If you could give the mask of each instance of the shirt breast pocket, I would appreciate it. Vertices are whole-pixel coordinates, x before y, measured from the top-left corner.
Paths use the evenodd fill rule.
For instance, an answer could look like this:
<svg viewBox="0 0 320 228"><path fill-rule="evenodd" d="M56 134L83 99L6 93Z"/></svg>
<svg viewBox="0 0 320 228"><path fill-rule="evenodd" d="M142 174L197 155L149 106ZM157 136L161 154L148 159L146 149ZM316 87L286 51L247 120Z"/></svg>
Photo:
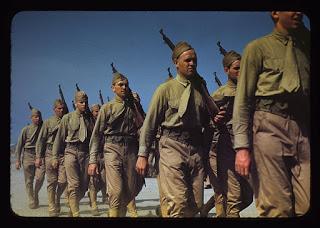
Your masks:
<svg viewBox="0 0 320 228"><path fill-rule="evenodd" d="M176 111L177 113L178 110L180 101L177 99L172 99L174 100L169 100L168 103L169 109L173 110L171 111Z"/></svg>
<svg viewBox="0 0 320 228"><path fill-rule="evenodd" d="M275 75L278 74L283 73L284 69L284 59L280 58L269 58L264 61L264 71L269 72Z"/></svg>
<svg viewBox="0 0 320 228"><path fill-rule="evenodd" d="M276 58L272 58L264 61L264 71L263 76L261 75L263 83L262 85L258 83L260 87L263 87L265 91L276 90L278 90L281 81L282 81L285 65L284 67L285 63L284 59Z"/></svg>
<svg viewBox="0 0 320 228"><path fill-rule="evenodd" d="M71 131L75 131L79 129L80 125L79 119L71 119L69 122L69 126Z"/></svg>

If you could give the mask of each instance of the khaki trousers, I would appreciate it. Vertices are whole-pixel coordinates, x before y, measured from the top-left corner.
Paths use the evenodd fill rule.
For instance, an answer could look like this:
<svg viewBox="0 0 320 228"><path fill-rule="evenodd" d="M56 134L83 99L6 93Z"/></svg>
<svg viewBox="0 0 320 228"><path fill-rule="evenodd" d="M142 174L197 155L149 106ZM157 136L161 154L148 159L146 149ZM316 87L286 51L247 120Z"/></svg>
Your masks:
<svg viewBox="0 0 320 228"><path fill-rule="evenodd" d="M308 211L310 204L310 154L309 133L303 123L299 125L296 121L288 119L282 117L271 113L260 111L255 111L253 123L253 141L252 178L257 210L261 217L283 217L300 216L304 214Z"/></svg>
<svg viewBox="0 0 320 228"><path fill-rule="evenodd" d="M49 149L47 149L45 155L46 173L47 183L47 187L49 206L49 211L53 211L56 210L55 205L56 197L57 195L57 200L60 200L61 195L66 187L67 185L67 181L66 172L64 164L64 156L60 156L58 160L59 162L58 167L57 169L53 169L51 164L52 158L52 151ZM59 191L58 188L58 184L59 186Z"/></svg>
<svg viewBox="0 0 320 228"><path fill-rule="evenodd" d="M135 143L125 145L109 143L105 143L104 149L105 167L106 176L107 184L107 191L109 198L109 206L111 210L117 210L118 212L116 214L121 217L126 215L122 213L122 212L126 210L128 203L133 200L140 191L142 187L143 183L143 178L136 172L135 167L137 159L138 145L139 144Z"/></svg>
<svg viewBox="0 0 320 228"><path fill-rule="evenodd" d="M168 217L192 217L199 212L203 204L203 194L204 188L203 183L204 175L203 150L201 146L194 146L176 141L166 136L161 136L159 144L160 157L159 166L159 175L161 191L166 199L168 206Z"/></svg>
<svg viewBox="0 0 320 228"><path fill-rule="evenodd" d="M239 175L235 170L235 152L233 148L233 137L226 128L220 135L218 140L217 147L217 162L218 176L220 181L220 185L222 189L222 193L226 198L226 217L240 217L240 212L247 207L253 202L253 191L247 179Z"/></svg>
<svg viewBox="0 0 320 228"><path fill-rule="evenodd" d="M99 174L94 176L91 176L89 180L89 190L92 191L98 192L101 190L105 196L106 192L106 176L105 169L104 158L99 158L98 156L98 166Z"/></svg>
<svg viewBox="0 0 320 228"><path fill-rule="evenodd" d="M35 167L35 160L36 158L35 153L35 149L25 149L23 155L22 164L24 172L25 184L28 197L29 201L29 204L34 203L35 198L34 200L35 193L38 193L43 184L45 177L45 165L43 160L41 165L39 169ZM35 188L34 185L34 181L35 183Z"/></svg>
<svg viewBox="0 0 320 228"><path fill-rule="evenodd" d="M85 194L88 188L89 177L88 174L88 166L89 156L88 151L81 150L75 146L68 146L67 144L65 151L64 162L66 171L67 181L67 186L69 198L69 202L71 207L72 213L78 215L79 211L79 203Z"/></svg>
<svg viewBox="0 0 320 228"><path fill-rule="evenodd" d="M216 211L216 216L219 217L225 217L226 215L226 195L223 194L221 181L219 177L218 178L218 173L217 154L216 147L214 146L215 147L211 147L209 154L209 161L208 174L210 182L211 185L214 191L214 195Z"/></svg>

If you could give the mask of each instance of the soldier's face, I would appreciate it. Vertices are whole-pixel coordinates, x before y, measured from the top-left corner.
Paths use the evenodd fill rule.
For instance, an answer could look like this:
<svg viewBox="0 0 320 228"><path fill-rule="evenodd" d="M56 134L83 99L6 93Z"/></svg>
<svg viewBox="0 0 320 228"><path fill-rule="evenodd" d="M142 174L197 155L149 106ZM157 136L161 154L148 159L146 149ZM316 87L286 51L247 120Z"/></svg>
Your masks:
<svg viewBox="0 0 320 228"><path fill-rule="evenodd" d="M96 119L99 113L99 108L96 107L92 109L92 114L95 119Z"/></svg>
<svg viewBox="0 0 320 228"><path fill-rule="evenodd" d="M281 27L288 31L296 29L302 25L303 23L302 18L303 20L303 15L301 12L283 11L273 11L272 13L272 17L276 20L280 27Z"/></svg>
<svg viewBox="0 0 320 228"><path fill-rule="evenodd" d="M76 102L76 106L79 110L81 113L85 112L86 108L87 108L88 102L85 100L80 100Z"/></svg>
<svg viewBox="0 0 320 228"><path fill-rule="evenodd" d="M231 80L235 80L236 81L239 76L240 70L240 60L237 60L233 62L230 67L225 67L224 69L226 73Z"/></svg>
<svg viewBox="0 0 320 228"><path fill-rule="evenodd" d="M36 125L40 125L39 124L41 120L41 116L39 115L32 115L31 118L32 123Z"/></svg>
<svg viewBox="0 0 320 228"><path fill-rule="evenodd" d="M192 49L182 53L176 61L175 63L177 70L177 71L180 75L186 77L184 78L189 78L195 75L196 74L197 62L197 57L195 51Z"/></svg>
<svg viewBox="0 0 320 228"><path fill-rule="evenodd" d="M128 91L128 81L126 80L121 80L112 85L112 88L113 92L121 98L124 99Z"/></svg>
<svg viewBox="0 0 320 228"><path fill-rule="evenodd" d="M61 118L63 116L64 112L64 105L62 104L57 104L55 108L54 109L55 114L59 117Z"/></svg>

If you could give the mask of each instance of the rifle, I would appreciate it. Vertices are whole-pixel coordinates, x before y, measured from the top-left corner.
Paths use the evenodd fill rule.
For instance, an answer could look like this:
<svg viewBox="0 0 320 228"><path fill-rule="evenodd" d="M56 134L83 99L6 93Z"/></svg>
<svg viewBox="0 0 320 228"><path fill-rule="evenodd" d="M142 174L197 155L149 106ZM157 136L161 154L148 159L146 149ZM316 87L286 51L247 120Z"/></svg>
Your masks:
<svg viewBox="0 0 320 228"><path fill-rule="evenodd" d="M215 115L219 112L219 108L216 104L213 99L210 95L206 86L206 81L198 74L196 75L199 77L201 86L200 85L201 90L200 92L202 95L205 101L206 106L210 116L212 119L213 120ZM164 37L167 39L163 39L172 51L175 47L175 45L173 45L173 43L168 37ZM160 31L160 32L163 36L162 29Z"/></svg>
<svg viewBox="0 0 320 228"><path fill-rule="evenodd" d="M169 74L167 80L173 79L173 76L170 71L170 67L168 67L167 70Z"/></svg>
<svg viewBox="0 0 320 228"><path fill-rule="evenodd" d="M216 72L214 72L214 77L216 84L217 82L218 87L221 87L222 85L221 81L219 79L216 74Z"/></svg>
<svg viewBox="0 0 320 228"><path fill-rule="evenodd" d="M70 113L69 112L69 110L63 94L60 84L57 86L59 87L59 91L60 97L63 103L65 108L64 111L65 113L64 114Z"/></svg>
<svg viewBox="0 0 320 228"><path fill-rule="evenodd" d="M74 110L76 110L76 107L73 100L72 101L72 105Z"/></svg>
<svg viewBox="0 0 320 228"><path fill-rule="evenodd" d="M227 52L221 45L220 41L218 41L217 44L219 48L220 54L222 54L224 56Z"/></svg>
<svg viewBox="0 0 320 228"><path fill-rule="evenodd" d="M101 105L103 105L104 104L103 97L101 93L101 90L99 90L99 96Z"/></svg>
<svg viewBox="0 0 320 228"><path fill-rule="evenodd" d="M128 100L130 104L133 104L133 108L135 115L135 123L137 128L140 129L143 124L145 117L145 113L140 103L136 101L130 88L129 86L128 88Z"/></svg>
<svg viewBox="0 0 320 228"><path fill-rule="evenodd" d="M33 108L29 102L28 101L28 106L31 111Z"/></svg>
<svg viewBox="0 0 320 228"><path fill-rule="evenodd" d="M77 82L76 85L76 90L79 91L80 91L80 87L79 89Z"/></svg>
<svg viewBox="0 0 320 228"><path fill-rule="evenodd" d="M175 46L167 36L163 33L163 29L161 27L160 31L159 31L162 36L162 38L164 41L171 49L172 51L175 47Z"/></svg>
<svg viewBox="0 0 320 228"><path fill-rule="evenodd" d="M142 107L140 103L136 102L136 101L133 95L132 91L129 86L128 88L128 92L126 97L128 101L129 104L134 112L135 118L134 117L136 126L139 129L142 125L144 121L145 116L145 112L144 112ZM116 68L114 66L112 62L111 65L113 73L117 73L118 72Z"/></svg>

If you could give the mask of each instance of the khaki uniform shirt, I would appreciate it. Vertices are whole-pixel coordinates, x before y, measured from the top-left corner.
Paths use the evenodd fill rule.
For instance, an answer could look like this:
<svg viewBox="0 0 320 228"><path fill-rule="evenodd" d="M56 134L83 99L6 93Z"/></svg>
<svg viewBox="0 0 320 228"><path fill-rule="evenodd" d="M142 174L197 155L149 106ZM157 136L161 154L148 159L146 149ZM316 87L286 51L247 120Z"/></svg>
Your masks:
<svg viewBox="0 0 320 228"><path fill-rule="evenodd" d="M57 159L60 151L64 151L65 145L67 143L75 143L80 142L79 138L80 122L80 115L82 115L78 109L75 110L75 111L64 115L61 120L60 126L57 133L54 141L52 150L53 158ZM86 140L82 143L89 143L89 142L92 132L94 126L94 122L93 118L89 118L89 116L84 115L84 120L86 125L87 131L87 135Z"/></svg>
<svg viewBox="0 0 320 228"><path fill-rule="evenodd" d="M30 124L30 125L25 126L21 131L16 148L15 155L17 160L20 160L21 156L22 153L24 148L27 149L31 149L35 148L36 142L40 131L41 125Z"/></svg>
<svg viewBox="0 0 320 228"><path fill-rule="evenodd" d="M175 79L170 80L160 85L155 92L152 99L145 119L141 130L139 142L139 150L138 155L141 156L148 157L153 142L159 126L162 128L179 128L201 131L203 127L207 127L209 122L209 115L205 105L204 100L195 83L184 78L179 75L177 75ZM181 100L182 95L188 84L188 82L192 84L190 97L186 111L182 118L178 115L178 110Z"/></svg>
<svg viewBox="0 0 320 228"><path fill-rule="evenodd" d="M44 122L41 128L36 144L36 158L43 158L45 154L47 144L51 145L52 146L54 142L55 137L58 131L59 125L61 121L61 118L60 118L55 115L44 121Z"/></svg>
<svg viewBox="0 0 320 228"><path fill-rule="evenodd" d="M240 76L238 80L238 86L235 100L233 118L233 130L235 137L235 149L240 148L249 148L250 120L250 116L254 108L255 97L265 97L277 95L285 95L290 94L280 86L283 79L283 73L285 69L285 62L286 46L288 43L288 37L274 30L273 32L259 39L253 41L248 44L245 49L241 60L240 69ZM305 40L297 39L294 48L299 74L300 85L299 94L309 96L310 59L308 44L311 41Z"/></svg>
<svg viewBox="0 0 320 228"><path fill-rule="evenodd" d="M137 137L137 128L134 121L134 111L130 108L126 102L116 95L114 99L107 103L102 106L99 112L91 138L89 146L90 154L89 164L93 163L97 163L97 155L102 148L103 138L107 139L108 137L115 136L130 136Z"/></svg>
<svg viewBox="0 0 320 228"><path fill-rule="evenodd" d="M229 79L226 84L220 87L211 95L218 106L220 107L224 106L226 111L225 118L225 125L230 135L233 136L232 129L232 117L233 109L234 99L236 92L237 85L233 81ZM220 134L219 129L219 127L214 126L214 134L212 143L215 144L217 143Z"/></svg>

